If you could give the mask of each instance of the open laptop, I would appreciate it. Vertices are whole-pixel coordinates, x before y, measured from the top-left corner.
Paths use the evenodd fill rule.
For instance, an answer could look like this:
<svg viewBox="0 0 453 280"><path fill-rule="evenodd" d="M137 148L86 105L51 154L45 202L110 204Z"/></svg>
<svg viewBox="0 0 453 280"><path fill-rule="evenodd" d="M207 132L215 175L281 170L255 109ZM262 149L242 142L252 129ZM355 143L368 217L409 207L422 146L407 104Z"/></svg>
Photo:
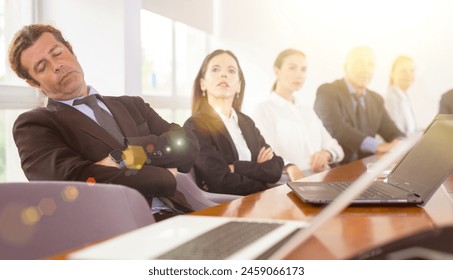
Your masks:
<svg viewBox="0 0 453 280"><path fill-rule="evenodd" d="M310 222L266 219L196 216L186 215L171 218L130 232L73 253L67 256L71 259L269 259L282 258L298 245L307 239L318 228L341 212L351 201L354 197L366 189L381 172L402 155L413 145L418 138L413 137L402 142L390 152L377 162L372 172L368 172L359 177L351 187L317 215Z"/></svg>
<svg viewBox="0 0 453 280"><path fill-rule="evenodd" d="M383 181L376 181L361 195L352 201L353 204L380 204L403 205L417 205L424 206L453 169L453 115L437 115L425 131L420 141L397 163ZM287 185L305 202L316 204L322 204L329 203L333 200L345 189L349 186L351 182L291 182Z"/></svg>

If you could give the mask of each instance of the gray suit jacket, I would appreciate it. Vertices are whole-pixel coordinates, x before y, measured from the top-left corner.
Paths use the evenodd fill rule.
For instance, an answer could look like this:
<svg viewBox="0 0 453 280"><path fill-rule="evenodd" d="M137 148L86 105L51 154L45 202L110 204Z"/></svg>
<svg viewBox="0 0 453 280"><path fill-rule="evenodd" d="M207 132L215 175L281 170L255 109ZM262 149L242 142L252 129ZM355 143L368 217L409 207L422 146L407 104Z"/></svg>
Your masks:
<svg viewBox="0 0 453 280"><path fill-rule="evenodd" d="M384 140L388 142L404 135L396 126L389 116L384 106L383 98L377 93L367 89L365 99L365 103L370 134L371 135L367 135L358 129L358 127L353 99L343 78L330 83L322 84L318 89L314 107L316 112L329 132L339 143L342 147L345 153L345 157L342 163L347 163L353 160L353 156L356 152L360 158L371 155L360 151L360 147L364 139L368 136L374 137L376 135L380 135Z"/></svg>
<svg viewBox="0 0 453 280"><path fill-rule="evenodd" d="M441 99L439 105L439 114L453 114L453 89L448 91L441 96Z"/></svg>

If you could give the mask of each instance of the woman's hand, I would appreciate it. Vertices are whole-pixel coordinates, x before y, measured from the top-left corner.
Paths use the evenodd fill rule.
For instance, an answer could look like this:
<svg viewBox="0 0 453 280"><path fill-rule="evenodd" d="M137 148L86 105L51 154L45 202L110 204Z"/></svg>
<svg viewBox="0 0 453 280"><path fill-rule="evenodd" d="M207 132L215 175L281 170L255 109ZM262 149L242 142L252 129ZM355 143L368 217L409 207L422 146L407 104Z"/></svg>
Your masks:
<svg viewBox="0 0 453 280"><path fill-rule="evenodd" d="M267 148L263 146L260 150L259 155L258 153L257 161L258 163L262 163L272 159L274 155L272 148L270 147Z"/></svg>
<svg viewBox="0 0 453 280"><path fill-rule="evenodd" d="M291 164L287 166L284 171L287 173L291 181L296 181L305 177L304 173L302 171L298 166L294 164Z"/></svg>
<svg viewBox="0 0 453 280"><path fill-rule="evenodd" d="M311 157L311 170L314 172L319 172L323 171L331 160L332 158L331 154L329 152L325 150L321 150L321 151L314 153Z"/></svg>

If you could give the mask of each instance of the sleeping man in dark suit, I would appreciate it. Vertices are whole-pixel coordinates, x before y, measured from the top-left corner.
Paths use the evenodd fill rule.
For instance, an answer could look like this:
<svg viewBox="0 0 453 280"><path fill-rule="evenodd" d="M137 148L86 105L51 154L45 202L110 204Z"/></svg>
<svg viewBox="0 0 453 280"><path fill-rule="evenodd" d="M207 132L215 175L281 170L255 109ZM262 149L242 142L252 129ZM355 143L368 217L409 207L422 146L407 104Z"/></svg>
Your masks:
<svg viewBox="0 0 453 280"><path fill-rule="evenodd" d="M329 132L339 143L346 154L342 163L346 163L377 153L384 153L388 151L397 144L399 137L405 136L396 126L389 116L385 109L383 99L380 95L366 88L371 80L375 66L375 59L373 51L367 47L356 47L348 53L345 63L345 77L334 82L321 85L318 89L315 104L315 110L318 115ZM379 134L384 140L384 143L374 137Z"/></svg>
<svg viewBox="0 0 453 280"><path fill-rule="evenodd" d="M69 43L63 37L60 31L49 25L34 24L23 28L15 36L10 44L9 59L12 68L16 74L48 97L47 107L36 108L19 116L13 127L13 134L21 160L22 169L29 180L48 180L87 181L125 185L140 191L151 203L156 220L181 212L191 212L190 207L176 190L176 171L188 172L197 158L199 149L198 143L191 131L164 120L146 103L139 97L128 96L114 97L102 96L92 87L85 83L83 71Z"/></svg>

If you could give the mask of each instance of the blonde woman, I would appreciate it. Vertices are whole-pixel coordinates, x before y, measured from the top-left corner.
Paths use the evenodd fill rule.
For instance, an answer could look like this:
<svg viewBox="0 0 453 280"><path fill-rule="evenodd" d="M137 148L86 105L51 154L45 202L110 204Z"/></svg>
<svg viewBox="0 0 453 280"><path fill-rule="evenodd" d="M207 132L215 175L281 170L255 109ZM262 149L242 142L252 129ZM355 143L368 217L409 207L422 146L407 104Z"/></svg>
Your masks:
<svg viewBox="0 0 453 280"><path fill-rule="evenodd" d="M272 91L268 99L257 106L253 116L258 128L277 154L284 158L286 170L291 180L297 180L305 175L329 169L329 164L340 162L344 156L343 150L336 140L329 134L312 108L299 101L295 93L303 87L305 81L307 68L306 56L303 52L293 49L287 49L279 54L274 63L274 71L276 78Z"/></svg>
<svg viewBox="0 0 453 280"><path fill-rule="evenodd" d="M417 127L416 121L411 102L408 90L414 81L415 66L413 60L407 56L398 56L394 61L391 69L390 78L390 82L388 90L385 96L385 107L389 115L399 129L407 135L416 131Z"/></svg>

